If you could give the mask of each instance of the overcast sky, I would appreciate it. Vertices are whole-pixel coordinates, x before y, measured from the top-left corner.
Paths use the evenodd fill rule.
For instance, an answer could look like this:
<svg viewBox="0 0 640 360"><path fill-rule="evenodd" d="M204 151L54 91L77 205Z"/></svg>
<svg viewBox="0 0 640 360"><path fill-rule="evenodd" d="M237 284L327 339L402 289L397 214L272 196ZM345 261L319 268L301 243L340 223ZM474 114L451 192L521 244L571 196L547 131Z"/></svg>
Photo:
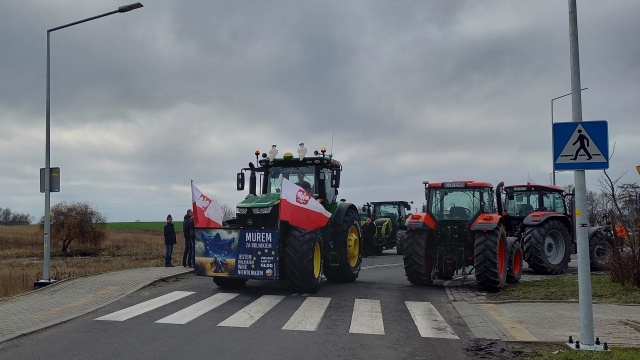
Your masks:
<svg viewBox="0 0 640 360"><path fill-rule="evenodd" d="M145 7L51 32L51 167L61 167L61 192L51 194L51 203L88 201L110 221L163 221L168 213L180 220L191 203L190 180L205 193L232 207L247 195L235 189L235 174L254 159L254 150L266 151L276 143L282 155L302 142L311 150L327 147L344 166L339 197L359 205L367 201L396 200L414 201L417 208L424 200L422 181L471 180L525 184L529 177L538 183L550 183L552 170L551 99L571 92L568 3L562 0L506 1L197 1L141 0ZM37 1L3 0L0 23L0 207L39 218L44 214L44 194L39 193L39 169L45 165L46 30L111 11L129 2L105 0L81 1ZM608 120L609 150L616 146L608 173L626 183L638 182L640 139L640 2L631 0L577 1L581 75L583 120ZM555 122L571 122L571 96L553 101ZM596 191L603 171L586 171L588 189ZM573 184L574 172L557 173L557 185Z"/></svg>

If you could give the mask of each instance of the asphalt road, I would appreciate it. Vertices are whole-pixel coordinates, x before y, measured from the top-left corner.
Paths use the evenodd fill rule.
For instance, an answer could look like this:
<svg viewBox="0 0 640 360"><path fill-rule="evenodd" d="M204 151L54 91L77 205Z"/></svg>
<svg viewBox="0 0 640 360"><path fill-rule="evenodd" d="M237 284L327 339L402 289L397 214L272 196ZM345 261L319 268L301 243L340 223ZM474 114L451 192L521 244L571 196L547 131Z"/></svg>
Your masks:
<svg viewBox="0 0 640 360"><path fill-rule="evenodd" d="M417 287L409 284L404 277L401 256L395 255L395 250L388 250L381 256L364 259L360 278L355 283L345 284L324 283L318 293L311 296L291 294L284 282L249 281L246 287L235 291L223 290L215 286L210 278L185 275L147 287L101 309L63 324L12 341L3 346L3 355L8 359L167 359L203 358L222 359L460 359L474 358L465 349L474 347L473 335L450 303L442 286Z"/></svg>

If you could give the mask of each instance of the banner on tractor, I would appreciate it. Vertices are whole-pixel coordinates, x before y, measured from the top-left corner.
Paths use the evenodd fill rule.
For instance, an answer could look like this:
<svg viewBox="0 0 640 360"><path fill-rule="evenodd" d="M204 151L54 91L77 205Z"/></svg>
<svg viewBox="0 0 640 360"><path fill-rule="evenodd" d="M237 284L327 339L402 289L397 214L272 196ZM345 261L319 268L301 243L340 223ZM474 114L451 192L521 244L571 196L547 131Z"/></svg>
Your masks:
<svg viewBox="0 0 640 360"><path fill-rule="evenodd" d="M279 279L278 254L278 230L269 230L217 228L196 228L194 274L200 276L224 276L249 279Z"/></svg>

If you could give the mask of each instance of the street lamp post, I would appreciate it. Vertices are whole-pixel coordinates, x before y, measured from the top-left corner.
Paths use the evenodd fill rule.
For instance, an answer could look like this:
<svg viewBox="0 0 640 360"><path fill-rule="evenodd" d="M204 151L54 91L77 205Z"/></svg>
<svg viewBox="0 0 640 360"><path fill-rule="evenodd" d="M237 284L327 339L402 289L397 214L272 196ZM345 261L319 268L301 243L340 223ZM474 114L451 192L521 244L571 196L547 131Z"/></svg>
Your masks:
<svg viewBox="0 0 640 360"><path fill-rule="evenodd" d="M551 114L552 136L552 166L553 172L552 184L556 186L556 178L555 163L555 159L554 152L553 154L555 144L553 142L553 130L554 118L553 101L570 95L573 93L570 93L551 99ZM582 88L581 91L588 89L589 88Z"/></svg>
<svg viewBox="0 0 640 360"><path fill-rule="evenodd" d="M51 190L50 181L51 172L50 163L50 36L51 32L114 14L128 12L143 7L142 3L135 3L127 5L121 6L116 10L57 27L47 30L47 54L46 77L46 149L44 175L45 209L44 218L44 255L43 274L42 279L35 282L34 287L40 287L45 286L56 281L51 279L50 272L50 194Z"/></svg>

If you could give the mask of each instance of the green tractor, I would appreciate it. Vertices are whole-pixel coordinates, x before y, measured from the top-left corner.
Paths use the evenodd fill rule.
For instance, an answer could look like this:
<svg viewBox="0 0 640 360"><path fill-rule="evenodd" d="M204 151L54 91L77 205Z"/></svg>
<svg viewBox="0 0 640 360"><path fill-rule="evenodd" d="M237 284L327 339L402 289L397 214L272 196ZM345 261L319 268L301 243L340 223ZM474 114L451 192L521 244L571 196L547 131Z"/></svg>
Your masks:
<svg viewBox="0 0 640 360"><path fill-rule="evenodd" d="M329 281L341 283L354 282L359 275L362 257L360 220L356 206L337 198L342 165L322 148L320 152L315 151L313 156L307 156L302 143L296 158L288 151L280 158L276 158L275 145L268 155L255 152L257 166L252 163L237 174L237 190L242 191L245 187L245 172L249 172L249 188L247 197L237 205L236 218L226 222L224 229L212 229L218 232L210 234L210 244L202 244L209 252L204 254L206 262L212 258L210 267L214 267L216 258L222 263L221 257L228 253L227 259L236 257L228 267L217 266L219 272L211 271L204 275L213 276L214 283L221 287L232 288L244 286L248 279L286 280L291 290L300 293L316 293L321 284L323 274ZM323 226L297 210L293 211L286 210L286 214L295 214L297 226L292 225L293 220L285 217L285 202L283 187L292 188L290 184L297 182L295 200L302 204L315 200L323 213L330 217ZM235 237L231 235L236 233L235 244L228 244Z"/></svg>
<svg viewBox="0 0 640 360"><path fill-rule="evenodd" d="M397 245L401 243L402 239L406 230L405 224L407 217L407 210L411 210L411 204L414 202L398 201L386 201L382 202L370 202L373 208L372 215L376 228L376 234L373 240L374 255L381 255L384 249L390 249L395 247L398 255L402 254L401 247Z"/></svg>
<svg viewBox="0 0 640 360"><path fill-rule="evenodd" d="M466 269L471 266L475 269L476 282L480 288L490 291L499 291L504 287L506 282L519 282L522 269L522 252L518 243L507 239L502 217L495 212L493 187L490 183L469 181L432 183L424 182L426 202L423 213L413 213L406 222L407 227L403 247L403 258L405 274L409 282L416 285L431 285L436 278L448 280L460 271L464 277L471 272Z"/></svg>

